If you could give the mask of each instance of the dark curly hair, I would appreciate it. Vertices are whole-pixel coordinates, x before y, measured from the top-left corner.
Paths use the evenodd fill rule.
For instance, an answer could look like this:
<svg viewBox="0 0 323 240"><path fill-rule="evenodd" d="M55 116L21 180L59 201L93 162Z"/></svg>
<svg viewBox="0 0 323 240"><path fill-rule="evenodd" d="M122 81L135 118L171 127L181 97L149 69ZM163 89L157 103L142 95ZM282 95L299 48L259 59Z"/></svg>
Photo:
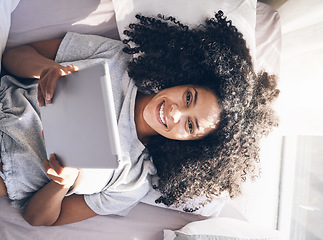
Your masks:
<svg viewBox="0 0 323 240"><path fill-rule="evenodd" d="M279 91L276 87L276 77L265 72L255 73L253 67L250 54L242 35L224 15L222 11L215 13L215 18L207 19L204 24L192 29L182 24L172 17L166 17L159 15L155 17L136 16L140 23L128 25L130 29L123 33L129 38L123 41L128 45L124 51L135 56L129 64L128 69L129 76L135 81L139 91L147 94L156 93L163 89L179 85L196 85L210 89L218 96L222 110L219 124L216 130L200 140L188 141L169 140L161 136L154 136L149 139L147 146L158 172L159 182L157 188L163 195L156 201L169 205L183 206L187 212L197 210L184 205L191 199L196 197L205 196L207 201L201 201L200 206L225 192L231 197L237 196L240 192L241 183L248 177L253 179L259 175L259 143L261 138L269 133L273 127L278 125L278 120L271 106L272 101L278 96Z"/></svg>

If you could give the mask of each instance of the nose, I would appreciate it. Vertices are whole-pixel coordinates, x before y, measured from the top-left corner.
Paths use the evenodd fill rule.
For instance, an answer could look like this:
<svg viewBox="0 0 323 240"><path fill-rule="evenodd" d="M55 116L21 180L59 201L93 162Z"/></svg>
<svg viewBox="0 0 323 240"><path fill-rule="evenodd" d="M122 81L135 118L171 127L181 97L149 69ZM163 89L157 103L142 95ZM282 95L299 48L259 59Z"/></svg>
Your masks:
<svg viewBox="0 0 323 240"><path fill-rule="evenodd" d="M177 105L176 104L172 104L171 108L170 115L172 118L174 123L177 123L179 121L182 114Z"/></svg>

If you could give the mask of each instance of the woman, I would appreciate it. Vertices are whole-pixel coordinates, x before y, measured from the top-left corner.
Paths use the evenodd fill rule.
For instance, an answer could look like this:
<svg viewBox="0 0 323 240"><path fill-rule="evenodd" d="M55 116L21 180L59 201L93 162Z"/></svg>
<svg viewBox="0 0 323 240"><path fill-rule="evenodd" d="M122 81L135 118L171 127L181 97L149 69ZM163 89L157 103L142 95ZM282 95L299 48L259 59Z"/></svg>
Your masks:
<svg viewBox="0 0 323 240"><path fill-rule="evenodd" d="M189 199L200 196L207 196L207 201L225 192L232 197L239 194L241 182L248 176L256 177L259 158L259 139L278 123L269 104L278 96L275 78L266 73L254 74L251 58L241 33L220 12L216 16L195 29L190 29L172 18L159 19L136 16L141 23L129 25L130 29L124 33L130 38L123 43L135 45L126 47L118 42L100 37L70 33L62 40L53 40L35 43L8 51L4 56L3 63L9 72L21 78L40 78L37 94L40 107L51 103L56 83L59 77L86 65L103 61L108 63L113 88L123 153L128 158L117 170L106 173L106 185L98 191L82 194L72 188L82 171L61 166L52 154L49 161L45 160L46 155L41 137L41 127L36 99L36 86L21 83L7 76L1 80L1 141L2 181L1 195L8 194L15 204L25 206L24 217L31 225L59 225L83 220L99 214L115 214L124 215L148 192L150 176L158 172L159 182L153 186L163 194L158 201L168 205L184 205Z"/></svg>

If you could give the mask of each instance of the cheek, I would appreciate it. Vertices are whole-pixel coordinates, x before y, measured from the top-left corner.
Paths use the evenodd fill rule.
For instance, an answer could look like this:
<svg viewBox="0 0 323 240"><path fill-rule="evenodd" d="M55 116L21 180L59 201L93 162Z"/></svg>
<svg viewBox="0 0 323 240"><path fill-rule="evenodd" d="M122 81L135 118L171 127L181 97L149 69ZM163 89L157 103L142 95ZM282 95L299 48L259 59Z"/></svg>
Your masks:
<svg viewBox="0 0 323 240"><path fill-rule="evenodd" d="M216 125L213 123L208 122L208 123L203 125L202 123L200 126L200 130L197 137L200 138L202 138L206 136L216 129Z"/></svg>
<svg viewBox="0 0 323 240"><path fill-rule="evenodd" d="M147 121L150 117L149 108L150 107L146 106L143 111L142 114L143 118L147 123Z"/></svg>
<svg viewBox="0 0 323 240"><path fill-rule="evenodd" d="M171 131L163 133L164 137L165 137L176 140L190 140L192 136L191 134L187 133L187 132L184 127L180 126L175 126Z"/></svg>
<svg viewBox="0 0 323 240"><path fill-rule="evenodd" d="M153 119L154 121L155 115L154 110L152 105L148 105L144 108L143 113L143 118L145 122L149 125L153 124Z"/></svg>

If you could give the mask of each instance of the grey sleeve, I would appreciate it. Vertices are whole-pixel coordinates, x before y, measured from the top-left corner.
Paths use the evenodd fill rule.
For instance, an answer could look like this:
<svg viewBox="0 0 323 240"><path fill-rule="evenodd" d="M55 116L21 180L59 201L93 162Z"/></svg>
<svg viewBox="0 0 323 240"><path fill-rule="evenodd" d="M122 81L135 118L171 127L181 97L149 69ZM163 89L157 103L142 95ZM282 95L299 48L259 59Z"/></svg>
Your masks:
<svg viewBox="0 0 323 240"><path fill-rule="evenodd" d="M150 184L148 179L144 184L137 188L131 190L123 191L104 191L94 194L88 195L84 195L85 201L90 208L96 213L100 215L105 215L114 214L122 216L126 216L133 207L148 193Z"/></svg>
<svg viewBox="0 0 323 240"><path fill-rule="evenodd" d="M115 57L119 53L123 56L122 50L126 45L120 41L107 38L95 35L91 35L68 32L65 36L61 43L57 53L55 61L60 63L65 62L71 62L81 60L86 60L90 59L103 58L107 59Z"/></svg>

